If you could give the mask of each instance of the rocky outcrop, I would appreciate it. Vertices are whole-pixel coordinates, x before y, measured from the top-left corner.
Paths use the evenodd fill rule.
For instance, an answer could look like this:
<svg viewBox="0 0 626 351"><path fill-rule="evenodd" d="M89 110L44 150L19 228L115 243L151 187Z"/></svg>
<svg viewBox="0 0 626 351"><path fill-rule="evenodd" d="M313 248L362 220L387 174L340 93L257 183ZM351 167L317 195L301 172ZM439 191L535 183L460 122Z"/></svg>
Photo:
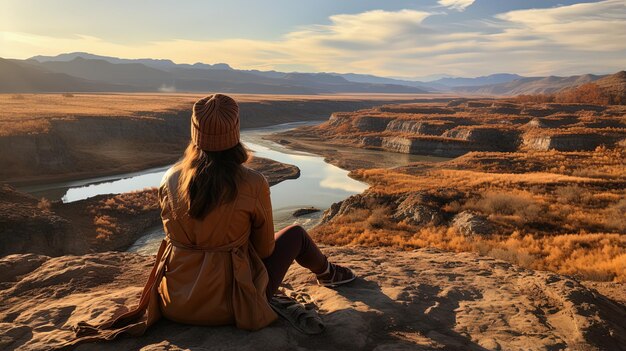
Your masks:
<svg viewBox="0 0 626 351"><path fill-rule="evenodd" d="M469 141L475 144L474 151L512 151L516 150L520 142L519 138L520 134L519 130L501 127L490 127L486 126L474 127L465 127L461 126L450 130L444 134L445 137Z"/></svg>
<svg viewBox="0 0 626 351"><path fill-rule="evenodd" d="M293 217L298 217L321 211L319 208L311 207L305 207L307 208L302 208L295 210L292 214Z"/></svg>
<svg viewBox="0 0 626 351"><path fill-rule="evenodd" d="M619 106L602 106L578 104L517 103L512 100L484 100L458 99L449 101L445 105L439 102L431 102L390 105L349 113L333 114L328 123L308 129L306 136L295 131L293 135L304 136L310 139L326 140L335 145L344 143L354 146L377 148L402 153L448 157L456 157L471 151L514 152L520 150L520 146L525 145L525 149L546 150L550 148L566 151L577 150L592 150L599 145L611 146L626 135L626 125L623 120L624 109ZM527 134L531 131L537 132L545 128L547 137L537 133ZM598 133L597 142L592 135Z"/></svg>
<svg viewBox="0 0 626 351"><path fill-rule="evenodd" d="M352 119L352 115L347 113L342 113L336 112L331 114L328 120L328 124L331 126L335 127L342 124L347 123Z"/></svg>
<svg viewBox="0 0 626 351"><path fill-rule="evenodd" d="M420 105L407 104L405 105L385 105L378 108L379 111L384 112L396 113L411 114L454 114L457 112L453 109L444 107L431 106L425 105L420 106Z"/></svg>
<svg viewBox="0 0 626 351"><path fill-rule="evenodd" d="M544 151L553 149L559 151L592 151L601 145L614 146L616 139L608 136L597 134L580 134L567 134L545 135L525 135L523 139L524 146L532 150L540 150Z"/></svg>
<svg viewBox="0 0 626 351"><path fill-rule="evenodd" d="M33 197L19 192L9 186L0 184L0 256L17 252L30 252L54 256L61 255L67 252L78 253L87 253L87 242L80 232L73 231L70 222L66 219L56 214L50 210L50 203L41 202Z"/></svg>
<svg viewBox="0 0 626 351"><path fill-rule="evenodd" d="M77 178L95 174L106 174L118 169L128 168L130 163L134 165L131 170L154 167L173 162L180 156L189 137L188 118L187 113L180 113L153 119L86 117L70 120L52 120L47 133L8 136L0 137L0 149L12 151L0 154L0 179L10 182L18 183L28 179L34 180L59 177L70 175Z"/></svg>
<svg viewBox="0 0 626 351"><path fill-rule="evenodd" d="M465 235L477 235L482 236L489 235L493 232L494 228L493 226L486 217L475 213L470 211L464 211L455 215L451 223L452 227L457 229L460 232Z"/></svg>
<svg viewBox="0 0 626 351"><path fill-rule="evenodd" d="M371 136L365 136L360 139L360 146L367 147L380 147L382 144L382 139L381 137Z"/></svg>
<svg viewBox="0 0 626 351"><path fill-rule="evenodd" d="M391 118L378 117L370 116L360 116L353 118L352 122L355 129L362 132L382 132L387 128L387 124L393 119Z"/></svg>
<svg viewBox="0 0 626 351"><path fill-rule="evenodd" d="M443 221L443 217L438 207L436 207L428 204L432 202L426 195L420 193L409 193L397 206L393 216L395 220L402 221L406 221L408 224L416 226L433 225L440 225Z"/></svg>
<svg viewBox="0 0 626 351"><path fill-rule="evenodd" d="M431 155L445 157L456 157L471 151L475 150L471 142L463 140L457 140L444 138L430 137L387 137L382 139L382 148L389 151L404 153L426 155Z"/></svg>
<svg viewBox="0 0 626 351"><path fill-rule="evenodd" d="M410 133L418 135L440 135L448 129L453 127L455 123L448 121L431 121L415 120L395 119L388 123L386 130L388 131L395 132Z"/></svg>
<svg viewBox="0 0 626 351"><path fill-rule="evenodd" d="M111 342L80 345L79 350L149 350L222 349L226 350L265 349L285 350L291 349L409 350L432 349L457 350L535 350L558 349L593 350L620 350L626 343L626 308L566 276L523 269L502 261L467 253L452 253L429 249L406 251L349 247L321 247L332 261L352 268L360 278L344 287L333 289L317 286L311 272L294 265L286 275L285 286L297 295L315 302L327 330L319 336L304 336L281 319L259 332L247 332L231 327L205 327L184 325L162 320L141 337L124 337ZM135 304L154 258L136 254L108 252L81 256L50 257L29 254L8 256L0 260L0 348L26 351L54 348L73 336L71 327L80 321L99 322Z"/></svg>
<svg viewBox="0 0 626 351"><path fill-rule="evenodd" d="M396 202L396 198L392 196L380 196L376 194L356 194L358 195L353 195L342 201L333 204L322 214L321 223L326 223L336 217L344 215L352 211L360 209L369 209L377 207L385 208L389 206L393 206Z"/></svg>

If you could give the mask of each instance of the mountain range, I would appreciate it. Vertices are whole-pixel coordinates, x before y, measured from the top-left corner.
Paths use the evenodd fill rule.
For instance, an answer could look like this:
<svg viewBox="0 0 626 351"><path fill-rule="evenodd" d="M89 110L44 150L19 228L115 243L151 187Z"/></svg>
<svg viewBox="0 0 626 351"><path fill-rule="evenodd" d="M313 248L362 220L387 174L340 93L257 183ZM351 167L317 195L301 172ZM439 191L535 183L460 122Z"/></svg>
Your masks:
<svg viewBox="0 0 626 351"><path fill-rule="evenodd" d="M566 77L549 76L547 77L524 77L511 81L494 84L475 86L462 86L453 88L456 92L477 94L486 95L508 95L531 94L545 94L554 93L560 90L571 87L580 85L586 83L594 82L604 77L604 75L585 74L581 75Z"/></svg>
<svg viewBox="0 0 626 351"><path fill-rule="evenodd" d="M128 59L106 56L101 56L83 52L75 52L51 56L35 56L26 60L0 59L0 92L18 93L23 92L183 92L218 91L234 93L301 94L348 93L399 93L420 94L432 92L455 92L465 94L506 95L550 93L569 87L598 80L604 76L590 74L568 77L523 77L516 74L502 73L472 78L446 77L427 82L351 73L311 73L245 70L235 69L225 63L207 64L203 63L179 64L167 59Z"/></svg>

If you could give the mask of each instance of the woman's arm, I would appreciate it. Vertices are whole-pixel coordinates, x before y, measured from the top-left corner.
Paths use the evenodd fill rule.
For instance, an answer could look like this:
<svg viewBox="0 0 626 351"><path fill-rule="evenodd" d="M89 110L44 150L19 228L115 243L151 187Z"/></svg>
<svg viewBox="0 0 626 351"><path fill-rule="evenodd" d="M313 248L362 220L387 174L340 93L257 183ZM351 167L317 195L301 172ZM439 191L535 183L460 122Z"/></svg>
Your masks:
<svg viewBox="0 0 626 351"><path fill-rule="evenodd" d="M261 188L257 196L256 201L255 209L253 214L251 234L250 238L256 252L261 258L265 258L271 255L274 249L275 240L274 237L274 228L269 185L264 177L260 186Z"/></svg>

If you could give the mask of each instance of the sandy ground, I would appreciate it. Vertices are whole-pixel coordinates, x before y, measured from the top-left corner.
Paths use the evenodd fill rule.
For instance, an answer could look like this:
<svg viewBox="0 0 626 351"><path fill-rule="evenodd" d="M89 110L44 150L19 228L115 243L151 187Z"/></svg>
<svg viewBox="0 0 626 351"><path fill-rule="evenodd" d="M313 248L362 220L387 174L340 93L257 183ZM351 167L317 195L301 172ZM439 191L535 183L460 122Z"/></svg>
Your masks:
<svg viewBox="0 0 626 351"><path fill-rule="evenodd" d="M313 299L327 327L322 335L305 337L281 320L258 332L250 333L227 326L216 328L181 325L163 320L142 337L122 339L107 344L84 344L78 350L171 350L194 349L249 350L262 349L285 350L297 349L402 350L555 350L566 349L589 350L621 350L626 344L626 307L599 294L566 277L551 273L526 270L501 261L468 253L456 254L429 249L401 252L385 249L323 248L332 260L352 267L360 278L349 285L334 290L314 285L313 275L293 265L286 280L286 286ZM134 304L153 259L128 253L100 253L81 256L47 257L30 254L8 256L0 259L0 349L39 350L55 346L71 337L70 327L82 320L100 321L126 306Z"/></svg>

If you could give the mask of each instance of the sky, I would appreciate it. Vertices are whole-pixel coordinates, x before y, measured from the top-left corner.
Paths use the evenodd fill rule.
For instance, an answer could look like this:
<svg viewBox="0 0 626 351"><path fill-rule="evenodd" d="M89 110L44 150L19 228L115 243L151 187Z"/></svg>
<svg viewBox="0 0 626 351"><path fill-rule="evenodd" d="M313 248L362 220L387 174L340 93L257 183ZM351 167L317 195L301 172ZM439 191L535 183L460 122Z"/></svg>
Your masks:
<svg viewBox="0 0 626 351"><path fill-rule="evenodd" d="M38 55L52 55L78 51L125 58L167 58L179 63L228 63L234 68L284 71L358 73L415 79L438 75L473 77L504 72L532 76L612 73L626 68L626 0L583 1L569 0L386 0L382 1L360 0L269 0L263 1L241 0L216 1L210 0L1 0L0 5L0 57L23 59Z"/></svg>

